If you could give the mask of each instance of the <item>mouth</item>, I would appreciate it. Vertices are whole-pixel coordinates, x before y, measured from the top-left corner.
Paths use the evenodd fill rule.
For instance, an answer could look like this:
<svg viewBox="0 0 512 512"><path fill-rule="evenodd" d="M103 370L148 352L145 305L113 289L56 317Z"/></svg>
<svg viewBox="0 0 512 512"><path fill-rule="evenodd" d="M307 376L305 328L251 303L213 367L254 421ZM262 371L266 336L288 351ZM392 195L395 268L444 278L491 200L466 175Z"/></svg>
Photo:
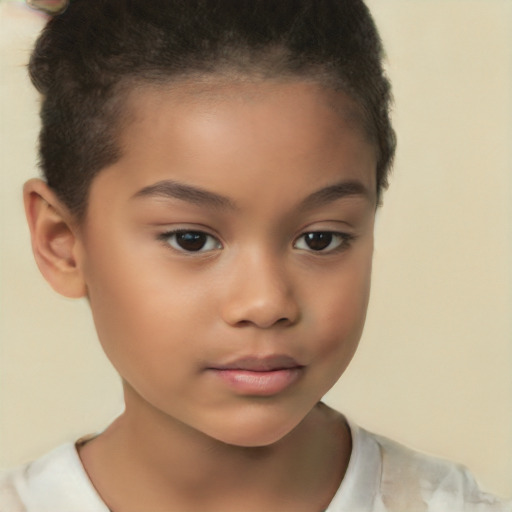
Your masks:
<svg viewBox="0 0 512 512"><path fill-rule="evenodd" d="M226 364L221 364L213 366L212 369L219 370L242 370L254 372L267 372L297 368L302 366L292 357L284 355L272 355L274 356L260 357L250 356L240 358Z"/></svg>
<svg viewBox="0 0 512 512"><path fill-rule="evenodd" d="M278 355L263 358L255 357L244 357L225 364L215 365L206 369L239 395L262 396L271 396L281 393L297 381L304 372L305 366L300 364L289 356Z"/></svg>

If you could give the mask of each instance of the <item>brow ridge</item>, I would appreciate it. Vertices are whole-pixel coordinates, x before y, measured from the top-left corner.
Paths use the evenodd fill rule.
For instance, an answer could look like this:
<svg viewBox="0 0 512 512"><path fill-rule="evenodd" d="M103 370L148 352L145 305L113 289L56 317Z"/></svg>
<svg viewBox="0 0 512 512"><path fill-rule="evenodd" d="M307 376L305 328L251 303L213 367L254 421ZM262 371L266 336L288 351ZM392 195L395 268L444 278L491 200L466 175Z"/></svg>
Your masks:
<svg viewBox="0 0 512 512"><path fill-rule="evenodd" d="M305 198L300 204L299 209L304 210L313 209L322 205L328 203L351 196L360 196L368 200L371 200L371 195L369 190L362 182L355 180L350 180L327 186L319 190L314 192Z"/></svg>
<svg viewBox="0 0 512 512"><path fill-rule="evenodd" d="M133 198L150 197L158 197L166 199L176 199L204 206L205 205L215 208L236 210L236 205L231 199L219 194L194 186L171 180L163 180L143 188L134 194ZM299 210L309 210L340 199L350 196L361 196L370 200L371 194L365 185L359 181L355 180L350 180L327 186L314 192L301 201L299 205Z"/></svg>
<svg viewBox="0 0 512 512"><path fill-rule="evenodd" d="M225 209L236 209L232 200L219 194L194 186L182 183L172 180L164 180L143 188L136 193L133 198L152 197L158 197L166 199L177 199L200 205L206 205L214 208Z"/></svg>

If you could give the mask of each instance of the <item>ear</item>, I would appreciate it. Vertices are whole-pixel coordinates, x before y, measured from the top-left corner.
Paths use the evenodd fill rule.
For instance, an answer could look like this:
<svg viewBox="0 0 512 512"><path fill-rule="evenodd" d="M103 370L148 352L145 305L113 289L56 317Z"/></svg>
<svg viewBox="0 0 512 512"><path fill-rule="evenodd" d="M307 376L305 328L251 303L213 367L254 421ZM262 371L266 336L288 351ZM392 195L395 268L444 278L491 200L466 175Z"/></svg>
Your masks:
<svg viewBox="0 0 512 512"><path fill-rule="evenodd" d="M73 217L44 181L37 179L32 179L25 184L23 191L26 216L30 230L32 247L36 262L41 272L50 285L59 293L67 297L76 298L85 296L87 291L78 259L80 240L77 235L77 228L73 222Z"/></svg>

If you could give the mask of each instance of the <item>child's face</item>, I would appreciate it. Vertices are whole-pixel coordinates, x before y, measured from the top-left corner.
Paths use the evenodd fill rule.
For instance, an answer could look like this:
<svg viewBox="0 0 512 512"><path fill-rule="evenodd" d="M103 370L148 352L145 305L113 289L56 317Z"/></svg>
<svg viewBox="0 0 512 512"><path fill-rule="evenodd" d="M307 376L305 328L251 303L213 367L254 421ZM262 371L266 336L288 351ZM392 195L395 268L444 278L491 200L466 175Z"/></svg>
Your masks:
<svg viewBox="0 0 512 512"><path fill-rule="evenodd" d="M363 327L369 295L376 196L374 150L364 137L345 97L314 84L264 82L248 84L212 84L200 90L182 83L171 90L139 89L130 101L134 116L122 135L123 156L116 164L102 171L92 184L87 216L79 237L79 259L101 343L126 385L127 412L140 418L158 417L187 426L227 443L250 446L273 443L297 426L342 374L355 351Z"/></svg>

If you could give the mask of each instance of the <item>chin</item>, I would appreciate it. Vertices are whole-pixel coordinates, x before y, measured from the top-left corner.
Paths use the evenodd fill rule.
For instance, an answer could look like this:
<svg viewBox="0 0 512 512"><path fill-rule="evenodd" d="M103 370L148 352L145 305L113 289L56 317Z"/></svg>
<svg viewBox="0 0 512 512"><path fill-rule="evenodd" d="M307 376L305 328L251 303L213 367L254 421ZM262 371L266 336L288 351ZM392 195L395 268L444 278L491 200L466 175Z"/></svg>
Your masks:
<svg viewBox="0 0 512 512"><path fill-rule="evenodd" d="M269 447L281 441L290 431L282 433L269 432L253 434L242 433L240 435L229 433L229 435L219 436L215 436L216 439L224 444L242 448L258 448Z"/></svg>
<svg viewBox="0 0 512 512"><path fill-rule="evenodd" d="M275 421L279 419L275 417L271 419L267 418L256 419L245 421L232 421L226 420L221 429L204 433L225 444L240 447L253 448L270 446L280 441L296 428L302 422L303 416L295 421L291 418L287 417L281 421Z"/></svg>

